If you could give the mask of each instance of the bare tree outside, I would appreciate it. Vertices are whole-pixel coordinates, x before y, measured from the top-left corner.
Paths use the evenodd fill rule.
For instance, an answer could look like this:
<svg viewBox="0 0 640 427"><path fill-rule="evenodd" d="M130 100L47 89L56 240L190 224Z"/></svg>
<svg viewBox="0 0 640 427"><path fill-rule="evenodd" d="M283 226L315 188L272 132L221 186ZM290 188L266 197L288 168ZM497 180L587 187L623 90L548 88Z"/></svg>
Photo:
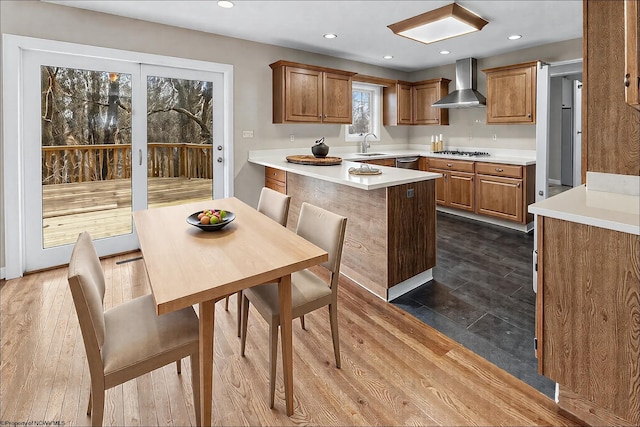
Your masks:
<svg viewBox="0 0 640 427"><path fill-rule="evenodd" d="M132 76L128 74L58 67L42 66L41 71L41 106L43 159L42 182L46 184L126 178L130 177L131 151L131 118ZM177 177L188 174L190 178L210 178L210 168L206 164L210 159L210 145L212 141L212 110L213 88L211 82L160 77L149 77L147 83L147 132L149 145L166 144L162 150L154 150L149 166L151 176ZM209 145L186 155L180 153L194 144ZM58 150L52 147L64 147L68 149ZM194 171L204 176L193 176Z"/></svg>
<svg viewBox="0 0 640 427"><path fill-rule="evenodd" d="M348 134L362 135L371 132L371 111L372 95L370 92L353 90L352 92L353 124L349 126Z"/></svg>

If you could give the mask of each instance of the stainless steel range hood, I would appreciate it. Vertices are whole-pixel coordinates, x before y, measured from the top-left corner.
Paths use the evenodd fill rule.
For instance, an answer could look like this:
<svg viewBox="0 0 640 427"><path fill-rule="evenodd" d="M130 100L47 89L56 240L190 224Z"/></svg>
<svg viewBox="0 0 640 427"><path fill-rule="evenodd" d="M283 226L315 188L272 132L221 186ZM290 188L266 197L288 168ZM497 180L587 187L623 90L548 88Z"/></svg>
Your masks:
<svg viewBox="0 0 640 427"><path fill-rule="evenodd" d="M456 90L449 94L432 105L433 107L442 108L463 108L486 107L486 98L476 90L477 84L477 79L476 58L466 58L456 61Z"/></svg>

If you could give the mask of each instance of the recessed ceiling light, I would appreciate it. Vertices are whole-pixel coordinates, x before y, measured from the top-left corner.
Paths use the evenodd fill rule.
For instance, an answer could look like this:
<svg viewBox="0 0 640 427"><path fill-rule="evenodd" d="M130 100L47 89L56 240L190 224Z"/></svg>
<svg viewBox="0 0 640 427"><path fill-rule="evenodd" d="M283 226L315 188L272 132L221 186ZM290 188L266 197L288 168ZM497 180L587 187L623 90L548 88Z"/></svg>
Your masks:
<svg viewBox="0 0 640 427"><path fill-rule="evenodd" d="M393 59L393 56L391 55L387 55L383 56L383 59Z"/></svg>
<svg viewBox="0 0 640 427"><path fill-rule="evenodd" d="M522 38L522 35L511 35L507 38L510 40L516 40Z"/></svg>
<svg viewBox="0 0 640 427"><path fill-rule="evenodd" d="M481 30L488 22L472 12L462 7L455 3L412 17L388 26L395 34L405 37L427 44Z"/></svg>
<svg viewBox="0 0 640 427"><path fill-rule="evenodd" d="M334 39L338 37L336 34L332 33L326 33L328 34L324 34L323 37L327 39Z"/></svg>
<svg viewBox="0 0 640 427"><path fill-rule="evenodd" d="M217 5L223 8L230 8L234 7L234 3L230 1L226 0L219 0L217 3Z"/></svg>
<svg viewBox="0 0 640 427"><path fill-rule="evenodd" d="M439 52L440 54L445 55L452 53L448 50L443 50Z"/></svg>

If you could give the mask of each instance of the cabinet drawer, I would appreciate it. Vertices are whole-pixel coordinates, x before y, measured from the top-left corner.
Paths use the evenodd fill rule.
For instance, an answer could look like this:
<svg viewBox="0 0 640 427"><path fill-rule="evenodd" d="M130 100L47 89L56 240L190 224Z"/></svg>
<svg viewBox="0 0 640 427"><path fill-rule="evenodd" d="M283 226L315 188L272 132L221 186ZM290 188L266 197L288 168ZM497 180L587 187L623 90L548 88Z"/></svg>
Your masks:
<svg viewBox="0 0 640 427"><path fill-rule="evenodd" d="M485 163L477 162L476 165L476 173L479 174L515 178L522 178L522 166L501 164L493 163Z"/></svg>
<svg viewBox="0 0 640 427"><path fill-rule="evenodd" d="M272 179L267 177L266 179L265 177L265 187L269 188L275 191L279 192L283 194L287 194L286 191L286 183Z"/></svg>
<svg viewBox="0 0 640 427"><path fill-rule="evenodd" d="M429 167L432 168L447 170L451 170L474 173L474 162L470 161L433 158L429 158Z"/></svg>
<svg viewBox="0 0 640 427"><path fill-rule="evenodd" d="M265 178L268 178L276 181L280 181L282 183L286 183L286 172L283 170L265 166Z"/></svg>

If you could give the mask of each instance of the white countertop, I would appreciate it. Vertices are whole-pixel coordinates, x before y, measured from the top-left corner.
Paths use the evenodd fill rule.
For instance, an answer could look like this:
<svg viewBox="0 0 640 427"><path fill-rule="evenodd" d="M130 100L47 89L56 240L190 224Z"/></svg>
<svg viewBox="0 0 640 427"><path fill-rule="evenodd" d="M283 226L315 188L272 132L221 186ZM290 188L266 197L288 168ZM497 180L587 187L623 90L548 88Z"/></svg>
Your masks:
<svg viewBox="0 0 640 427"><path fill-rule="evenodd" d="M363 156L361 153L353 152L342 153L338 150L334 150L335 154L329 154L339 156L346 160L354 160L377 159L418 156L427 157L453 159L482 162L508 164L525 166L532 165L536 163L535 155L531 156L516 156L498 152L490 153L489 156L476 156L456 155L438 154L425 149L418 148L414 149L376 149L373 147L369 149L369 153L380 153L380 155L372 156ZM487 151L482 149L461 149L461 151Z"/></svg>
<svg viewBox="0 0 640 427"><path fill-rule="evenodd" d="M380 175L353 175L348 172L351 167L358 168L363 164L346 160L344 156L341 165L323 166L303 165L286 162L286 155L293 154L273 153L269 154L265 149L263 153L251 152L248 159L250 163L271 167L313 178L366 190L372 190L439 178L442 174L374 165L371 166L382 171ZM297 150L299 154L303 150Z"/></svg>
<svg viewBox="0 0 640 427"><path fill-rule="evenodd" d="M632 234L640 236L640 197L632 195L590 190L586 186L582 185L531 205L528 208L529 212L539 215L579 223Z"/></svg>

